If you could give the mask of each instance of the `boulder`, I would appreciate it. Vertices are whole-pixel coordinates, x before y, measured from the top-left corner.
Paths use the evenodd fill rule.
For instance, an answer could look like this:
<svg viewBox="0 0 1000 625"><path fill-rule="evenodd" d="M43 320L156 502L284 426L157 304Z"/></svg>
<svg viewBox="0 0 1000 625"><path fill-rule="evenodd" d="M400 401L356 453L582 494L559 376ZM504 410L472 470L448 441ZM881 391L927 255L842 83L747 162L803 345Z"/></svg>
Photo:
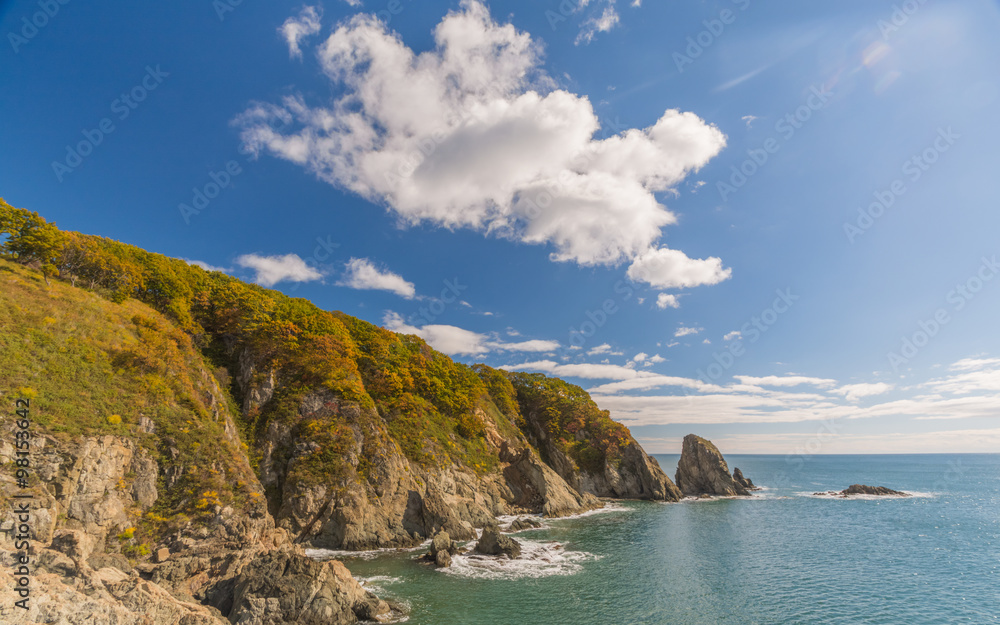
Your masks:
<svg viewBox="0 0 1000 625"><path fill-rule="evenodd" d="M483 530L483 533L475 547L476 552L487 555L505 555L511 559L517 558L521 553L521 545L514 539L504 535L495 527L488 527Z"/></svg>
<svg viewBox="0 0 1000 625"><path fill-rule="evenodd" d="M451 556L457 552L457 545L451 539L447 531L441 530L433 537L428 557L432 560L440 567L447 567L451 565Z"/></svg>
<svg viewBox="0 0 1000 625"><path fill-rule="evenodd" d="M272 625L283 623L298 623L304 625L327 625L385 618L392 612L390 606L371 593L361 588L342 564L335 561L317 562L292 551L271 551L252 561L231 581L232 603L223 613L233 623L258 623Z"/></svg>
<svg viewBox="0 0 1000 625"><path fill-rule="evenodd" d="M748 488L734 480L721 453L711 441L692 434L684 438L681 456L676 473L676 483L685 496L697 496L705 494L715 496L747 496L751 494Z"/></svg>
<svg viewBox="0 0 1000 625"><path fill-rule="evenodd" d="M508 532L518 532L531 529L537 529L542 527L542 523L538 519L531 517L519 517L513 521L509 527Z"/></svg>

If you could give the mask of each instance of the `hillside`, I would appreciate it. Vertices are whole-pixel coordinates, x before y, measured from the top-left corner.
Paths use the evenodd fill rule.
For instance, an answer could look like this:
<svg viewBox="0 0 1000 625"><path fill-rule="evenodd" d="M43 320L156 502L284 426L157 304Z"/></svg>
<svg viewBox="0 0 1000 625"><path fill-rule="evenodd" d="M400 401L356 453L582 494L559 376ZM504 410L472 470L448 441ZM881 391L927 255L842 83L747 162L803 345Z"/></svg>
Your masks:
<svg viewBox="0 0 1000 625"><path fill-rule="evenodd" d="M275 546L296 543L332 548L357 549L414 545L444 528L456 539L468 538L498 515L525 511L560 516L599 506L598 496L676 500L680 493L628 433L579 388L555 379L457 363L414 336L397 334L342 313L324 311L308 302L105 238L61 231L38 215L0 202L0 396L10 408L2 419L3 443L13 440L13 402L18 398L30 398L34 432L54 464L39 469L31 485L43 505L34 529L38 542L47 544L63 531L81 531L98 542L95 550L147 568L151 580L161 573L150 557L166 547L173 562L222 525L233 528L226 548L241 549L266 535ZM4 498L13 494L13 448L2 444ZM197 572L189 568L171 573L175 582ZM85 483L94 473L103 476L101 484Z"/></svg>

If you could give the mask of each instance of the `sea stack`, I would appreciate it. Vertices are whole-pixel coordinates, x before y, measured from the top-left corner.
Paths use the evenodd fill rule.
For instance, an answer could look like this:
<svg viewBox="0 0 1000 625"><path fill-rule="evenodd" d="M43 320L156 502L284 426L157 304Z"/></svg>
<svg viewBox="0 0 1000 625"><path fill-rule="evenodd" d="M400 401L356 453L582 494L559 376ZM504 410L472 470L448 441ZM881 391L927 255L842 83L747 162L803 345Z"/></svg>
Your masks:
<svg viewBox="0 0 1000 625"><path fill-rule="evenodd" d="M684 438L682 452L675 477L676 486L687 496L711 495L716 496L750 496L750 489L744 484L753 484L739 473L740 481L734 480L722 455L712 441L690 434Z"/></svg>

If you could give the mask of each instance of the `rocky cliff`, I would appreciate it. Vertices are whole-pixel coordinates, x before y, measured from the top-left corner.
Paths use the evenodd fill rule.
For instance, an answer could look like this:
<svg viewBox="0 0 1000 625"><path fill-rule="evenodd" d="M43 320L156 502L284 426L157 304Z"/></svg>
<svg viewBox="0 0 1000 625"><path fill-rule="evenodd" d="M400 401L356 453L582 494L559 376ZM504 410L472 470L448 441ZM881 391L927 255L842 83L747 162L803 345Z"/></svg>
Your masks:
<svg viewBox="0 0 1000 625"><path fill-rule="evenodd" d="M0 395L7 408L0 416L1 503L8 506L14 493L32 494L31 555L37 584L30 612L3 613L4 621L210 623L350 622L390 614L390 607L361 589L340 564L308 562L301 546L353 549L415 545L443 530L456 540L470 539L502 514L568 515L599 507L598 496L675 500L680 493L625 429L575 387L569 402L530 389L566 384L550 378L526 384L518 374L456 363L415 337L400 335L345 315L114 241L59 231L42 219L0 202L0 218L7 238L0 246ZM19 397L31 401L31 473L24 489L15 481L13 403ZM6 607L14 592L12 527L3 525L0 585Z"/></svg>
<svg viewBox="0 0 1000 625"><path fill-rule="evenodd" d="M734 479L722 454L712 442L691 433L684 438L681 456L676 473L676 483L685 496L709 495L714 496L749 496L751 492L747 485L750 482L739 473L740 481Z"/></svg>

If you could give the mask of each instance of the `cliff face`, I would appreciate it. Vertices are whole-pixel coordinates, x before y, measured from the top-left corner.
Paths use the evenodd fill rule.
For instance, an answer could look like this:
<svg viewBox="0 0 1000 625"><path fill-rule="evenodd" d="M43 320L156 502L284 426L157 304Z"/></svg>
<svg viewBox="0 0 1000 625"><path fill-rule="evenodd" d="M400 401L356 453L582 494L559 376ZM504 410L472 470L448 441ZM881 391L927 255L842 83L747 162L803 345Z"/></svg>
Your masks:
<svg viewBox="0 0 1000 625"><path fill-rule="evenodd" d="M684 495L691 496L705 495L724 496L747 496L751 494L745 483L750 481L744 478L737 482L730 473L728 466L721 453L712 442L691 433L684 438L681 456L676 473L676 483Z"/></svg>
<svg viewBox="0 0 1000 625"><path fill-rule="evenodd" d="M114 621L137 609L156 614L154 622L202 623L223 618L239 623L344 622L386 613L389 607L361 590L338 564L316 565L305 560L300 545L352 549L414 545L444 529L453 539L471 539L499 514L536 513L560 517L601 506L597 496L676 500L677 489L623 427L594 405L582 390L557 380L458 364L414 336L399 335L347 315L322 311L309 303L107 239L69 233L0 201L0 284L0 397L10 407L19 396L31 400L33 536L38 558L41 605L58 613L15 613L12 618ZM12 417L0 413L1 504L15 492ZM15 588L6 566L0 577L5 600ZM9 541L0 559L12 564ZM284 601L291 588L298 599Z"/></svg>
<svg viewBox="0 0 1000 625"><path fill-rule="evenodd" d="M625 427L611 420L607 411L600 410L584 390L560 380L539 374L510 374L528 438L540 451L542 456L568 484L578 491L601 497L677 501L683 494L662 470L656 460L647 455Z"/></svg>

